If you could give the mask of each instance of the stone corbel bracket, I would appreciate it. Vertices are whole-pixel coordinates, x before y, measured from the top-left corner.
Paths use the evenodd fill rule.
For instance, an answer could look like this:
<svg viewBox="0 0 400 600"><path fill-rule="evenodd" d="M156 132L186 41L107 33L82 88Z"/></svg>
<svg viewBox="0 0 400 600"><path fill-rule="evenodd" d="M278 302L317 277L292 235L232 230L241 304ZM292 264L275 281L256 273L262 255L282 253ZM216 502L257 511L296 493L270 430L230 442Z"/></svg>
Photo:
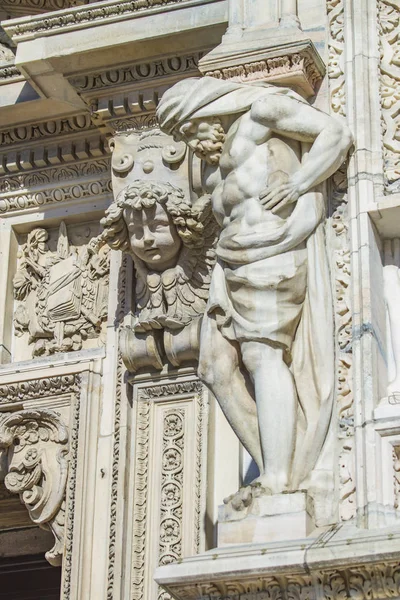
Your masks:
<svg viewBox="0 0 400 600"><path fill-rule="evenodd" d="M311 40L302 40L275 46L271 48L251 50L240 50L236 52L230 52L225 56L212 53L199 60L199 68L204 75L245 83L258 81L291 87L307 98L315 95L325 74L325 65Z"/></svg>
<svg viewBox="0 0 400 600"><path fill-rule="evenodd" d="M55 541L53 548L46 553L46 560L55 567L61 565L64 545L65 496L68 471L69 436L67 429L56 412L46 409L33 409L3 414L0 418L0 457L5 455L6 473L4 480L5 485L11 493L19 494L21 500L28 510L32 521L41 527L50 529L54 535Z"/></svg>

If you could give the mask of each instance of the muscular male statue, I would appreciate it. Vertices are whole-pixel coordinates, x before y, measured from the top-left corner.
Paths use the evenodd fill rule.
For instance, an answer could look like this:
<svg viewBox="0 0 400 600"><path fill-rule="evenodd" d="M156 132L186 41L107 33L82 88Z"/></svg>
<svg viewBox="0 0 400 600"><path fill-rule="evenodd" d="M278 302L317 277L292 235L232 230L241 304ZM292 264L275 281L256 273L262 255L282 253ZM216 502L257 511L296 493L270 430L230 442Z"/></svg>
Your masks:
<svg viewBox="0 0 400 600"><path fill-rule="evenodd" d="M157 112L161 128L182 140L205 162L204 189L211 194L214 214L222 229L217 249L218 262L214 270L207 309L203 320L200 344L199 376L213 392L233 429L260 469L260 483L272 494L309 487L312 483L312 474L318 467L332 412L333 374L333 320L330 281L324 241L325 205L319 185L337 170L346 156L353 139L347 128L328 115L314 108L293 91L269 85L247 85L206 77L182 80L164 94Z"/></svg>

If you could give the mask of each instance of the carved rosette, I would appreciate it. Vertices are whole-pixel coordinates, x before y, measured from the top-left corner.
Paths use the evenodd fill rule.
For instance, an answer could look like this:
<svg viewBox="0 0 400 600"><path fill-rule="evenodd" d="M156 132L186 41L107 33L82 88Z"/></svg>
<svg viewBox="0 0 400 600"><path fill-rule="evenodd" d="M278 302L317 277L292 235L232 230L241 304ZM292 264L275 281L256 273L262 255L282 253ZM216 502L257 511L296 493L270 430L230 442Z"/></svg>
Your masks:
<svg viewBox="0 0 400 600"><path fill-rule="evenodd" d="M159 555L159 564L167 564L177 561L182 555L182 509L183 489L184 441L185 411L181 409L171 409L164 415L162 464L161 503Z"/></svg>
<svg viewBox="0 0 400 600"><path fill-rule="evenodd" d="M4 481L7 488L11 493L18 494L29 512L31 520L36 524L51 530L55 539L55 546L45 554L49 563L56 566L61 564L64 544L65 494L68 471L68 431L56 412L47 409L25 410L5 415L0 418L0 450L6 455L7 471Z"/></svg>
<svg viewBox="0 0 400 600"><path fill-rule="evenodd" d="M135 478L133 540L132 598L136 600L153 600L157 596L159 600L170 598L169 594L157 587L147 575L152 571L146 558L149 548L158 548L157 556L151 558L151 567L170 564L202 550L205 509L205 500L208 402L202 385L198 380L181 381L138 388L137 395L136 445L135 452ZM154 431L160 431L161 444L154 444Z"/></svg>

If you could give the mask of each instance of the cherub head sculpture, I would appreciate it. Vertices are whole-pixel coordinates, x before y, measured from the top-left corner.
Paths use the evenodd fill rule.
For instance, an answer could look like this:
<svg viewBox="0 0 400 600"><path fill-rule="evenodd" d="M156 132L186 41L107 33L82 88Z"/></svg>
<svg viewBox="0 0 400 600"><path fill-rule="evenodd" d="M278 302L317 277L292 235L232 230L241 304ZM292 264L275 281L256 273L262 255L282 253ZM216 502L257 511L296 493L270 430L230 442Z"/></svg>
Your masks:
<svg viewBox="0 0 400 600"><path fill-rule="evenodd" d="M169 183L137 180L121 191L116 200L108 209L102 223L104 230L103 237L111 248L127 252L132 256L137 272L136 300L138 321L135 327L136 331L165 328L179 329L204 312L210 280L211 270L215 260L214 249L217 238L218 228L212 215L209 196L204 196L193 206L189 205L182 190Z"/></svg>

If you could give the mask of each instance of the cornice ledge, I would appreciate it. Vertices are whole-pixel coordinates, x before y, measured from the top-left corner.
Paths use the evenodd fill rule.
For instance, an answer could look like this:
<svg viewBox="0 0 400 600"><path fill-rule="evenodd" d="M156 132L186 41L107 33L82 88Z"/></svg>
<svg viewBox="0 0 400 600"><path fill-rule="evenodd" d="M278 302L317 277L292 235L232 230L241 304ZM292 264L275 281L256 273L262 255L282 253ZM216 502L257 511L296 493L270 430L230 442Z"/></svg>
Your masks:
<svg viewBox="0 0 400 600"><path fill-rule="evenodd" d="M259 81L292 87L296 89L307 98L315 94L325 74L325 66L312 41L308 39L302 39L279 44L272 47L249 50L240 46L236 48L224 47L224 44L199 60L199 69L204 75L222 79L227 79L243 83Z"/></svg>
<svg viewBox="0 0 400 600"><path fill-rule="evenodd" d="M89 0L2 0L2 8L12 15L16 17L20 15L25 17L25 16L43 13L74 7L79 5L86 4Z"/></svg>
<svg viewBox="0 0 400 600"><path fill-rule="evenodd" d="M7 64L5 65L0 65L0 86L3 85L20 81L25 81L25 77L23 76L21 72L15 65L11 64Z"/></svg>
<svg viewBox="0 0 400 600"><path fill-rule="evenodd" d="M215 2L220 0L108 0L101 2L58 11L54 13L46 13L39 16L33 16L10 20L2 23L3 28L11 39L15 42L19 42L40 37L54 35L96 26L159 13L180 8L198 6Z"/></svg>
<svg viewBox="0 0 400 600"><path fill-rule="evenodd" d="M396 598L400 596L400 563L398 559L400 550L400 530L359 531L354 527L340 527L329 530L317 538L294 543L257 544L214 549L204 554L186 559L181 562L160 567L156 570L155 579L175 600L249 600L265 600L265 598L303 600L315 600L326 598L333 600L356 597L360 600Z"/></svg>

